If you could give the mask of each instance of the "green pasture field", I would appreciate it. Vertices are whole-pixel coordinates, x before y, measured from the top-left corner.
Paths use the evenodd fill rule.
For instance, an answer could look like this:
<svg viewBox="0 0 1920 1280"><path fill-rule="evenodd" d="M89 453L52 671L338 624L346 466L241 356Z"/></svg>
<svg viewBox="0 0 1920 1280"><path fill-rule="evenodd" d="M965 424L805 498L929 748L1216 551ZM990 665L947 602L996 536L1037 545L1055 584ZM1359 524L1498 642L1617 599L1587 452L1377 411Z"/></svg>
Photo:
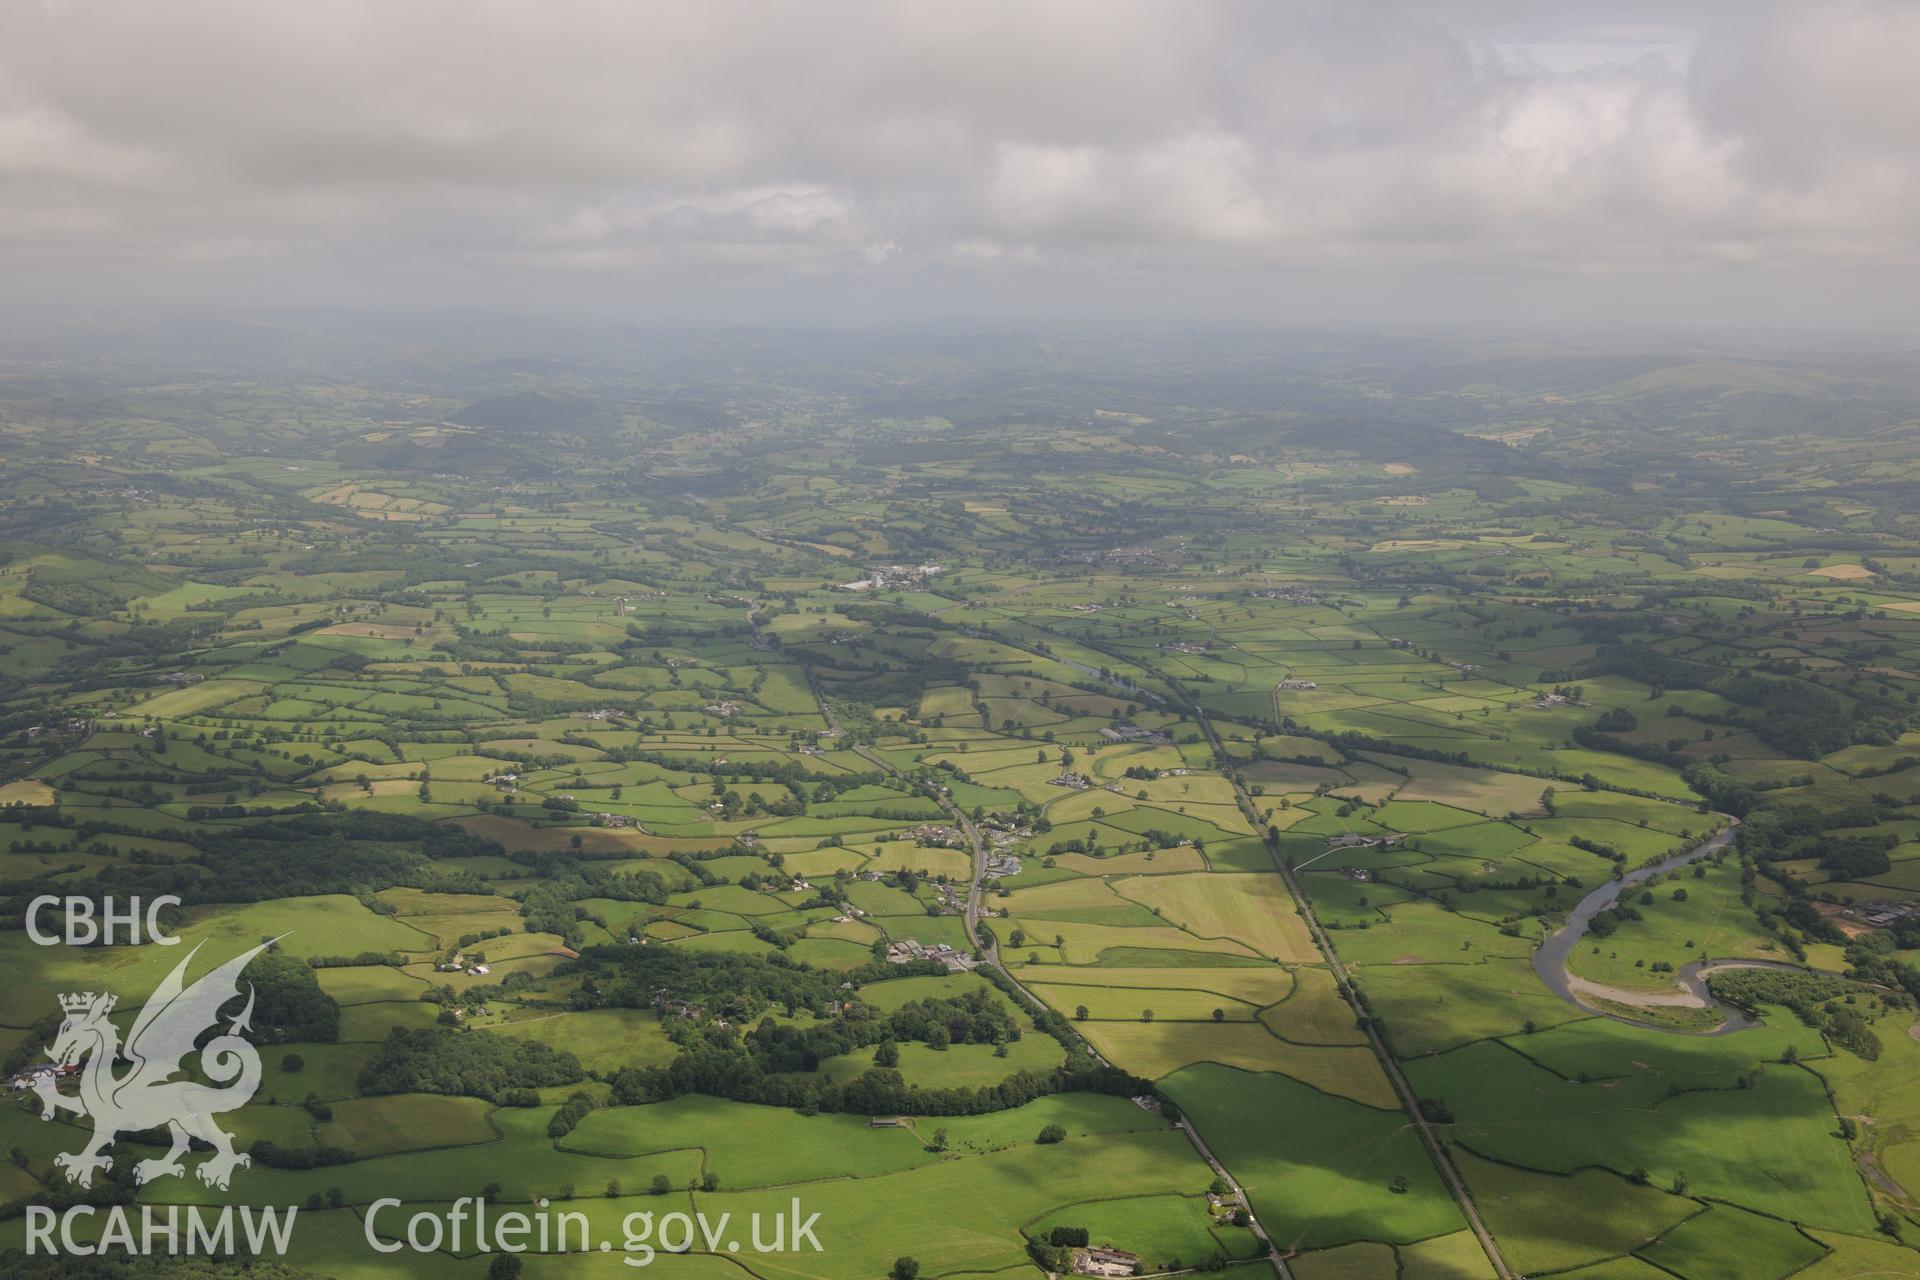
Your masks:
<svg viewBox="0 0 1920 1280"><path fill-rule="evenodd" d="M1578 1169L1567 1175L1549 1175L1484 1159L1458 1145L1450 1155L1482 1216L1499 1241L1508 1264L1524 1274L1558 1272L1623 1255L1648 1244L1701 1210L1698 1202L1649 1186L1636 1186L1621 1175L1598 1169Z"/></svg>
<svg viewBox="0 0 1920 1280"><path fill-rule="evenodd" d="M588 1071L610 1073L626 1066L645 1067L667 1065L679 1050L667 1040L657 1015L652 1010L600 1009L542 1014L491 1025L481 1033L535 1040L573 1054Z"/></svg>
<svg viewBox="0 0 1920 1280"><path fill-rule="evenodd" d="M1018 1226L1066 1206L1158 1195L1198 1196L1209 1180L1206 1168L1180 1134L1162 1132L1106 1134L1094 1159L1072 1138L1053 1146L1024 1145L946 1160L905 1172L814 1185L805 1199L809 1210L822 1213L822 1246L831 1250L836 1274L883 1274L899 1254L900 1242L889 1226L904 1220L919 1222L914 1247L941 1260L939 1272L1012 1270L1026 1257ZM786 1209L791 1190L737 1191L697 1198L710 1213L728 1211L740 1215ZM770 1256L759 1260L769 1280L817 1274L817 1264L803 1257ZM923 1212L927 1205L940 1205L937 1215Z"/></svg>
<svg viewBox="0 0 1920 1280"><path fill-rule="evenodd" d="M1625 1173L1641 1167L1661 1186L1685 1172L1695 1192L1812 1225L1855 1231L1873 1226L1866 1195L1851 1165L1826 1093L1807 1069L1774 1067L1760 1071L1749 1088L1739 1087L1729 1060L1720 1060L1703 1082L1696 1071L1645 1071L1583 1084L1554 1074L1500 1045L1484 1042L1408 1063L1407 1074L1420 1095L1444 1097L1454 1116L1453 1139L1486 1156L1554 1173L1594 1165ZM1681 1093L1668 1097L1668 1084L1680 1085Z"/></svg>
<svg viewBox="0 0 1920 1280"><path fill-rule="evenodd" d="M1022 1070L1041 1075L1064 1062L1065 1052L1056 1040L1030 1028L1019 1039L1006 1044L1007 1056L997 1057L994 1046L979 1044L956 1044L940 1051L919 1043L900 1044L898 1069L908 1086L927 1088L973 1088L993 1085ZM847 1081L873 1067L873 1049L863 1049L821 1061L818 1072L837 1081Z"/></svg>
<svg viewBox="0 0 1920 1280"><path fill-rule="evenodd" d="M1349 1045L1304 1045L1280 1039L1260 1023L1205 1023L1160 1021L1157 1016L1153 1021L1092 1021L1076 1024L1083 1035L1107 1058L1143 1076L1160 1080L1196 1063L1215 1064L1251 1072L1280 1072L1324 1093L1382 1109L1394 1109L1399 1101L1370 1047Z"/></svg>
<svg viewBox="0 0 1920 1280"><path fill-rule="evenodd" d="M1251 1073L1203 1063L1183 1070L1164 1082L1164 1087L1203 1132L1219 1135L1209 1143L1248 1192L1257 1216L1281 1247L1323 1248L1359 1240L1410 1242L1458 1230L1462 1225L1456 1208L1422 1147L1398 1114L1318 1093L1283 1076ZM1389 1186L1397 1176L1408 1179L1409 1192L1396 1195Z"/></svg>
<svg viewBox="0 0 1920 1280"><path fill-rule="evenodd" d="M1519 1032L1530 1022L1540 1029L1586 1017L1581 1010L1546 990L1526 959L1484 957L1473 963L1369 964L1355 973L1356 981L1365 990L1397 1053L1404 1057L1423 1055L1489 1037ZM1343 950L1348 933L1336 937L1336 948Z"/></svg>
<svg viewBox="0 0 1920 1280"><path fill-rule="evenodd" d="M1156 1270L1201 1264L1216 1258L1246 1258L1258 1253L1258 1243L1248 1229L1214 1225L1205 1198L1165 1195L1106 1201L1055 1210L1025 1229L1038 1237L1059 1225L1087 1228L1090 1243L1135 1252Z"/></svg>
<svg viewBox="0 0 1920 1280"><path fill-rule="evenodd" d="M1824 1247L1785 1222L1725 1205L1715 1205L1668 1231L1654 1243L1638 1250L1636 1255L1688 1280L1743 1280L1750 1277L1782 1277L1796 1273L1825 1254Z"/></svg>
<svg viewBox="0 0 1920 1280"><path fill-rule="evenodd" d="M1120 891L1204 939L1235 939L1276 960L1307 963L1317 959L1317 953L1282 879L1274 873L1230 874L1210 873L1136 878L1120 883Z"/></svg>

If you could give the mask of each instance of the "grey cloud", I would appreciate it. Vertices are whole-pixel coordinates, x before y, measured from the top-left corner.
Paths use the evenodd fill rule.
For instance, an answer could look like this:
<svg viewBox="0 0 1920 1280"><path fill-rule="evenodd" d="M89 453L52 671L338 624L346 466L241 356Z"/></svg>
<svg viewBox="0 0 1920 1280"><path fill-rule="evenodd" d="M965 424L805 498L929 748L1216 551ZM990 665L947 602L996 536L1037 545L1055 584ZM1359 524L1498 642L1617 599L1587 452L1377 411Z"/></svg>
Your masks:
<svg viewBox="0 0 1920 1280"><path fill-rule="evenodd" d="M1920 238L1920 98L1909 87L1920 9L1893 3L1631 5L1199 3L980 0L966 5L682 3L196 0L163 6L41 0L0 8L0 275L23 289L137 290L142 279L322 291L374 279L391 289L483 296L510 283L563 297L576 276L697 284L704 271L775 282L790 275L940 289L970 275L999 281L1136 272L1193 282L1264 272L1403 274L1570 281L1639 272L1651 283L1719 271L1912 273Z"/></svg>

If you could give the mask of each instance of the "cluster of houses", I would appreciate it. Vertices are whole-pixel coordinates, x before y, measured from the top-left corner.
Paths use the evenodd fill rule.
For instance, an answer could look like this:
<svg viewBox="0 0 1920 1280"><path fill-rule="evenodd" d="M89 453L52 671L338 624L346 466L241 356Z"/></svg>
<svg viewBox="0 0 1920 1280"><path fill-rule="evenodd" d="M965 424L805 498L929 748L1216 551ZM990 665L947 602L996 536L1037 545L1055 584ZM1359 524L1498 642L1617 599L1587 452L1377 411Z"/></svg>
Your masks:
<svg viewBox="0 0 1920 1280"><path fill-rule="evenodd" d="M1141 1259L1137 1254L1124 1250L1097 1245L1080 1251L1075 1256L1074 1271L1079 1274L1103 1277L1130 1277L1138 1274L1141 1268Z"/></svg>
<svg viewBox="0 0 1920 1280"><path fill-rule="evenodd" d="M980 832L995 849L1004 849L1013 845L1017 840L1030 837L1033 833L1031 826L1015 825L1008 819L1003 817L995 817L984 820L980 825Z"/></svg>
<svg viewBox="0 0 1920 1280"><path fill-rule="evenodd" d="M1177 562L1167 558L1161 549L1150 543L1143 542L1113 548L1103 551L1081 550L1066 551L1056 556L1059 561L1067 563L1093 563L1100 561L1118 564L1170 563ZM1171 550L1177 551L1185 548L1185 538L1176 538Z"/></svg>
<svg viewBox="0 0 1920 1280"><path fill-rule="evenodd" d="M1920 918L1920 902L1897 902L1886 900L1874 900L1850 912L1865 923L1879 927L1889 927L1903 920Z"/></svg>
<svg viewBox="0 0 1920 1280"><path fill-rule="evenodd" d="M1194 655L1203 654L1208 651L1208 645L1203 642L1194 642L1180 641L1178 642L1166 642L1156 645L1157 651L1163 653L1172 653L1186 655Z"/></svg>
<svg viewBox="0 0 1920 1280"><path fill-rule="evenodd" d="M193 685L202 682L205 678L204 674L180 671L176 671L162 677L163 682L181 686Z"/></svg>
<svg viewBox="0 0 1920 1280"><path fill-rule="evenodd" d="M1585 706L1589 705L1586 701L1566 693L1550 691L1542 694L1527 705L1537 709L1548 709L1564 706Z"/></svg>
<svg viewBox="0 0 1920 1280"><path fill-rule="evenodd" d="M1259 597L1283 601L1289 603L1305 605L1317 604L1319 600L1318 593L1301 588L1284 587L1261 590L1254 594Z"/></svg>
<svg viewBox="0 0 1920 1280"><path fill-rule="evenodd" d="M1241 1192L1235 1190L1224 1193L1209 1191L1207 1197L1210 1212L1217 1217L1230 1216L1235 1213L1246 1210L1247 1205Z"/></svg>
<svg viewBox="0 0 1920 1280"><path fill-rule="evenodd" d="M730 699L724 699L716 703L708 704L703 708L706 713L724 718L733 718L741 709L738 703Z"/></svg>
<svg viewBox="0 0 1920 1280"><path fill-rule="evenodd" d="M1316 681L1300 678L1286 678L1279 683L1279 688L1284 690L1305 691L1317 690L1318 686Z"/></svg>
<svg viewBox="0 0 1920 1280"><path fill-rule="evenodd" d="M960 847L964 841L963 833L955 825L927 823L911 828L905 833L913 838L918 845L925 847Z"/></svg>
<svg viewBox="0 0 1920 1280"><path fill-rule="evenodd" d="M1082 775L1063 768L1060 774L1049 780L1048 785L1059 786L1077 791L1087 789L1091 784L1089 779Z"/></svg>
<svg viewBox="0 0 1920 1280"><path fill-rule="evenodd" d="M902 964L914 961L934 960L943 963L951 973L965 972L975 968L976 962L971 957L958 951L949 944L941 943L930 946L922 945L915 937L889 942L886 952L887 963Z"/></svg>
<svg viewBox="0 0 1920 1280"><path fill-rule="evenodd" d="M581 713L582 717L588 720L602 722L614 719L620 714L618 708L608 707L601 707L590 710Z"/></svg>
<svg viewBox="0 0 1920 1280"><path fill-rule="evenodd" d="M943 566L936 563L926 563L915 566L895 564L874 569L866 577L840 585L840 589L852 591L880 590L914 587L927 577L943 572Z"/></svg>
<svg viewBox="0 0 1920 1280"><path fill-rule="evenodd" d="M987 878L1006 879L1019 875L1022 868L1022 861L1017 855L1010 852L997 851L988 855L985 869Z"/></svg>
<svg viewBox="0 0 1920 1280"><path fill-rule="evenodd" d="M670 997L661 992L656 992L651 1000L651 1006L663 1016L670 1014L686 1020L695 1020L706 1016L708 1011L703 1007L681 999ZM712 1020L715 1026L725 1028L731 1025L728 1019L716 1017Z"/></svg>
<svg viewBox="0 0 1920 1280"><path fill-rule="evenodd" d="M470 976L485 976L491 973L490 966L482 962L469 960L459 952L454 952L447 961L436 965L436 971L448 973L458 972Z"/></svg>
<svg viewBox="0 0 1920 1280"><path fill-rule="evenodd" d="M72 718L67 721L66 728L68 732L84 732L91 728L92 721L87 718ZM30 739L38 738L47 731L45 725L31 725L26 730L26 736ZM113 718L115 713L111 711L106 713L107 718Z"/></svg>
<svg viewBox="0 0 1920 1280"><path fill-rule="evenodd" d="M1356 833L1343 833L1328 837L1328 846L1330 850L1359 848L1386 847L1396 845L1404 838L1400 832L1375 836L1369 836Z"/></svg>
<svg viewBox="0 0 1920 1280"><path fill-rule="evenodd" d="M1162 562L1161 550L1150 543L1139 543L1110 549L1104 553L1103 558L1112 563L1131 563ZM1184 540L1177 540L1180 545L1184 545Z"/></svg>

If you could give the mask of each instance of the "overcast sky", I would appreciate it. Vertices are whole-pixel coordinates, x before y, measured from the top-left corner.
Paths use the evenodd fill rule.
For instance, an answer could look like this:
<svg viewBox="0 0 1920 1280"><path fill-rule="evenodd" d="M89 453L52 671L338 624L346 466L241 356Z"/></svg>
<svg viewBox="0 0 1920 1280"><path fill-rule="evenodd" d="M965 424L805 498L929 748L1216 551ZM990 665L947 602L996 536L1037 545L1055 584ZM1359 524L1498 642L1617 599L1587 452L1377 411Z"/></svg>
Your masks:
<svg viewBox="0 0 1920 1280"><path fill-rule="evenodd" d="M1920 3L1824 0L1793 4L1425 0L1421 4L1068 0L771 4L449 0L11 0L0 7L0 293L18 299L580 307L648 315L825 320L996 312L1446 322L1450 319L1683 319L1912 326L1920 263Z"/></svg>

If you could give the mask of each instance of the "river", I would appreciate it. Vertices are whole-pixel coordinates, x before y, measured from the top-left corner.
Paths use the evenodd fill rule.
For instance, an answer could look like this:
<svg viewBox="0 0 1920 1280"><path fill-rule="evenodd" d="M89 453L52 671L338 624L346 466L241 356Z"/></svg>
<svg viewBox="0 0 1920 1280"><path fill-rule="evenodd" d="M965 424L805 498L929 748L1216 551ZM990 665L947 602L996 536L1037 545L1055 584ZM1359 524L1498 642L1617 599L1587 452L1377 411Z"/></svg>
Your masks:
<svg viewBox="0 0 1920 1280"><path fill-rule="evenodd" d="M1650 1006L1718 1007L1725 1020L1711 1031L1693 1033L1597 1008L1582 998L1575 985L1583 981L1570 974L1567 966L1574 948L1586 934L1593 917L1617 903L1623 893L1651 879L1714 853L1730 844L1739 824L1736 818L1711 837L1688 850L1660 859L1604 883L1581 898L1566 922L1543 941L1533 954L1533 967L1548 989L1582 1010L1628 1024L1685 1034L1723 1035L1757 1025L1756 1020L1740 1010L1715 999L1707 989L1706 976L1717 969L1741 967L1796 969L1801 967L1781 962L1737 959L1701 959L1685 964L1675 974L1676 989L1670 996L1662 993L1622 993L1651 995Z"/></svg>

